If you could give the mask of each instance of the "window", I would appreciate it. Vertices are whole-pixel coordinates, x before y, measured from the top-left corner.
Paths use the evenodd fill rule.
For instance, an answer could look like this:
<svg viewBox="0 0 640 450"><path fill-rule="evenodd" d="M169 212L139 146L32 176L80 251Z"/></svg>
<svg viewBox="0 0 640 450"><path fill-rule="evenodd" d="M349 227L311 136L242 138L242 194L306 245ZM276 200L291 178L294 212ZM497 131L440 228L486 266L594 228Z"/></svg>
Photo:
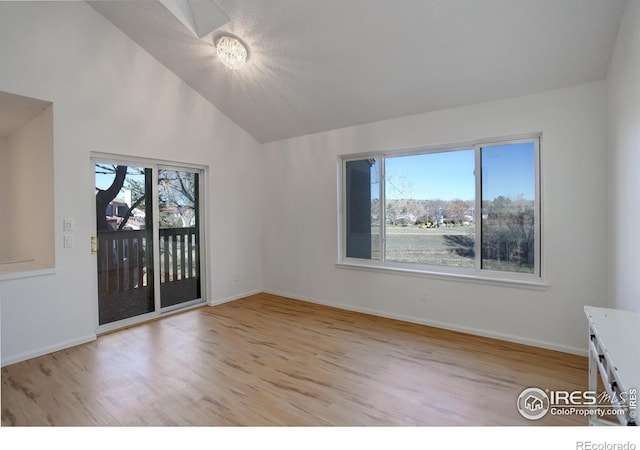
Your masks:
<svg viewBox="0 0 640 450"><path fill-rule="evenodd" d="M427 149L413 152L397 152L342 158L342 235L341 263L386 268L504 278L540 278L540 250L539 140L537 136L514 140L485 142L455 147Z"/></svg>

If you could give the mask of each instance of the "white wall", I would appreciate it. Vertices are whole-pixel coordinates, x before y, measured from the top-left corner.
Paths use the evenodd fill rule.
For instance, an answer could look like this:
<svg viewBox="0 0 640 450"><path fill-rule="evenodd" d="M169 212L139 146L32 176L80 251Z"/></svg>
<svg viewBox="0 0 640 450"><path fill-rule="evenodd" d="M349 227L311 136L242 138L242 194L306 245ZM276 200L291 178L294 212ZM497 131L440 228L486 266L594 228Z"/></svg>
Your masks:
<svg viewBox="0 0 640 450"><path fill-rule="evenodd" d="M239 297L262 289L262 243L260 210L262 206L261 145L83 2L0 2L0 90L53 102L54 118L55 274L0 281L1 348L4 365L95 338L95 298L92 274L95 269L95 258L90 253L92 190L90 152L114 153L205 165L210 168L206 208L209 220L203 234L210 241L211 255L208 268L213 287L208 300L213 303ZM62 218L73 218L75 247L63 248Z"/></svg>
<svg viewBox="0 0 640 450"><path fill-rule="evenodd" d="M296 298L461 330L577 353L586 352L584 305L607 306L607 223L606 86L604 81L557 91L402 118L306 136L265 145L265 192L267 200L264 214L265 260L265 286L267 290ZM337 268L337 155L516 135L542 131L543 217L543 269L550 287L544 291L415 276ZM428 293L430 300L427 304L420 301L423 290Z"/></svg>
<svg viewBox="0 0 640 450"><path fill-rule="evenodd" d="M609 168L610 193L609 200L610 230L613 236L610 248L609 280L610 286L610 307L640 312L640 291L638 282L640 277L640 88L640 0L628 0L612 58L607 79L609 123L609 147L610 151Z"/></svg>
<svg viewBox="0 0 640 450"><path fill-rule="evenodd" d="M11 172L9 169L9 162L11 155L9 151L9 147L8 138L4 136L0 136L0 192L7 192L9 188ZM3 255L8 255L10 247L10 239L4 239L0 237L0 262L4 261ZM9 200L4 196L0 197L0 211L2 214L3 218L6 218L6 208L9 204ZM10 225L7 220L0 220L0 236L5 235L10 231Z"/></svg>
<svg viewBox="0 0 640 450"><path fill-rule="evenodd" d="M12 271L18 270L50 268L54 266L54 227L53 164L53 111L51 105L37 116L14 131L7 139L8 147L1 160L7 172L3 177L2 197L0 207L3 212L3 224L6 228L0 238L4 242L3 250L0 254L0 262L29 261L25 263L9 264L0 267L0 274L6 269Z"/></svg>

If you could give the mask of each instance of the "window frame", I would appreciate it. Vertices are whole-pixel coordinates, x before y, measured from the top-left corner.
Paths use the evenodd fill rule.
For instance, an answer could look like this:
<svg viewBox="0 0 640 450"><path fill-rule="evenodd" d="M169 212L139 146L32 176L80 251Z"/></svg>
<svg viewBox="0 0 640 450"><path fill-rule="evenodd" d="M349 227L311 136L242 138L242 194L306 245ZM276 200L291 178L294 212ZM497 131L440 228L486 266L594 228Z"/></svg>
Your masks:
<svg viewBox="0 0 640 450"><path fill-rule="evenodd" d="M435 145L404 149L338 155L338 254L337 267L399 273L440 278L514 285L535 288L547 288L544 273L543 251L542 182L542 132L522 135L469 141L455 144ZM390 261L386 260L386 223L385 162L386 158L469 150L475 151L475 205L476 215L481 218L475 222L474 241L475 258L473 268ZM534 273L523 273L482 269L482 262L482 178L481 155L483 147L487 147L523 143L534 143L535 190L534 209L535 218L534 241ZM380 220L379 259L371 259L347 257L347 211L346 166L348 162L374 158L378 161L379 191L379 212Z"/></svg>

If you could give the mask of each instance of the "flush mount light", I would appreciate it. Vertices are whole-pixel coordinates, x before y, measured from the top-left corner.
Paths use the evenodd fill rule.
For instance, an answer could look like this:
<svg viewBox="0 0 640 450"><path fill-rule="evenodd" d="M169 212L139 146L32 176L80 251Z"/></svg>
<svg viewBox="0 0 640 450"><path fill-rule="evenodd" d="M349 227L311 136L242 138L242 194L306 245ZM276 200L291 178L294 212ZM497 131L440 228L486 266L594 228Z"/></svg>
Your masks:
<svg viewBox="0 0 640 450"><path fill-rule="evenodd" d="M216 48L217 54L221 61L230 69L238 69L246 62L247 56L247 49L240 41L230 36L220 36L216 42Z"/></svg>

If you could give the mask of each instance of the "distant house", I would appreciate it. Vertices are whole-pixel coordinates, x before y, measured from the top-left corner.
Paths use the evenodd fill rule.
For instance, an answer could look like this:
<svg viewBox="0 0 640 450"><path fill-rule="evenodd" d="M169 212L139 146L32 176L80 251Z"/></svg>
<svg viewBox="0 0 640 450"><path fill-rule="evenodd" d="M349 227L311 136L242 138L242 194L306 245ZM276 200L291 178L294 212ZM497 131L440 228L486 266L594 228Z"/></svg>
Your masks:
<svg viewBox="0 0 640 450"><path fill-rule="evenodd" d="M106 216L107 222L113 230L118 230L120 226L130 209L130 205L124 199L116 198L110 202L106 209ZM144 213L136 208L134 208L131 216L127 220L125 226L121 229L126 230L140 230L145 228L145 218Z"/></svg>

